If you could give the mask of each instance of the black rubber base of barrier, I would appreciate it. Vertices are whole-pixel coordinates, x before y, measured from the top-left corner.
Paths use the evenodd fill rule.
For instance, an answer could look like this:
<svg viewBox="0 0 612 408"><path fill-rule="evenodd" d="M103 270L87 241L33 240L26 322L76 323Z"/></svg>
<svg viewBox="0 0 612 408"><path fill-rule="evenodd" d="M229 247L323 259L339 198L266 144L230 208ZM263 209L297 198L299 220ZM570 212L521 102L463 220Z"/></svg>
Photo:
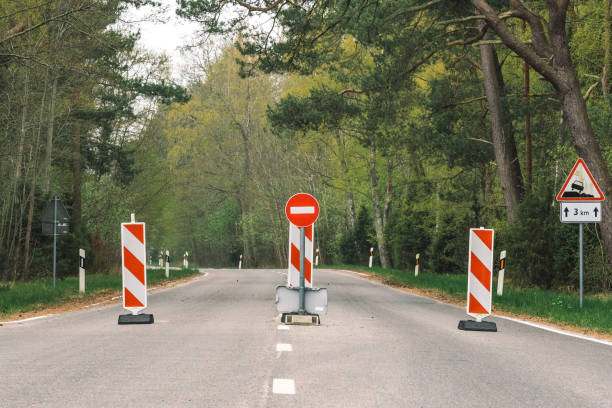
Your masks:
<svg viewBox="0 0 612 408"><path fill-rule="evenodd" d="M458 327L459 330L472 331L478 331L497 332L496 323L492 322L484 321L479 322L471 320L460 320Z"/></svg>
<svg viewBox="0 0 612 408"><path fill-rule="evenodd" d="M281 322L286 324L309 325L320 325L320 319L319 315L315 314L310 314L288 313L283 313L281 317Z"/></svg>
<svg viewBox="0 0 612 408"><path fill-rule="evenodd" d="M154 319L153 314L135 314L137 315L129 314L124 314L119 316L118 321L118 325L133 324L154 324Z"/></svg>

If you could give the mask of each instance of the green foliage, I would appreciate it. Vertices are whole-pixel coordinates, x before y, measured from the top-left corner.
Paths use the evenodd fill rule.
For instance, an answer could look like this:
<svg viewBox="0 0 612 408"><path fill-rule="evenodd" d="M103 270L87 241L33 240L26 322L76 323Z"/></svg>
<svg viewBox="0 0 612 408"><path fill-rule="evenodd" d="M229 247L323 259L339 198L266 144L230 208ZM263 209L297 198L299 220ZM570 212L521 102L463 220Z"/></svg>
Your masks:
<svg viewBox="0 0 612 408"><path fill-rule="evenodd" d="M349 229L340 235L338 246L338 253L334 254L336 259L348 264L367 264L371 247L375 247L375 260L378 260L375 235L372 219L369 210L363 205L359 210L356 220L354 229Z"/></svg>

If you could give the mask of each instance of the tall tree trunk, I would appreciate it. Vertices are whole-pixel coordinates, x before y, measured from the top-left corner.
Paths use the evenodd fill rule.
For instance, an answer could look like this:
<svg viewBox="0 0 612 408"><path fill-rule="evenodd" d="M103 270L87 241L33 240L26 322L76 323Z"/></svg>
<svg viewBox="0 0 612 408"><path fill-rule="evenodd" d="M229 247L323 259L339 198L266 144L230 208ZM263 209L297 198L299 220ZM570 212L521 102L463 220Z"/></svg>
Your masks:
<svg viewBox="0 0 612 408"><path fill-rule="evenodd" d="M502 101L504 83L498 58L492 44L486 43L480 45L481 61L484 83L491 123L493 147L506 209L507 219L512 222L517 218L518 205L523 197L523 187L521 174L512 127L510 122L506 117Z"/></svg>
<svg viewBox="0 0 612 408"><path fill-rule="evenodd" d="M526 190L530 193L532 186L532 141L531 126L530 103L530 67L524 60L524 79L525 101L525 106L526 110L525 117L525 153L526 181Z"/></svg>
<svg viewBox="0 0 612 408"><path fill-rule="evenodd" d="M606 7L605 23L604 28L604 62L602 70L602 76L601 80L602 86L602 90L604 98L607 102L608 92L608 77L610 68L611 50L611 44L612 40L611 36L612 26L612 0L608 0Z"/></svg>
<svg viewBox="0 0 612 408"><path fill-rule="evenodd" d="M338 149L342 175L346 190L346 198L347 212L350 229L355 229L355 209L354 198L352 189L352 185L349 178L348 170L348 166L346 160L344 139L342 137L340 129L335 131L336 140L338 145Z"/></svg>
<svg viewBox="0 0 612 408"><path fill-rule="evenodd" d="M376 147L374 137L371 137L370 142L370 153L369 168L370 184L372 199L374 220L374 224L379 252L380 263L383 268L389 268L390 266L386 244L385 245L383 218L380 204L380 200L378 190L378 178L376 170Z"/></svg>
<svg viewBox="0 0 612 408"><path fill-rule="evenodd" d="M47 132L47 136L45 156L45 163L43 169L43 191L44 195L49 194L51 174L52 155L54 131L55 113L55 109L58 78L56 74L53 81L52 89L50 110L49 114Z"/></svg>
<svg viewBox="0 0 612 408"><path fill-rule="evenodd" d="M392 211L393 186L393 182L392 178L393 174L393 162L391 158L387 157L386 163L387 179L385 197L385 203L383 217L383 225L385 228L387 224L391 217Z"/></svg>
<svg viewBox="0 0 612 408"><path fill-rule="evenodd" d="M72 131L72 157L73 179L73 194L72 215L73 231L78 238L81 233L82 219L82 195L81 191L82 177L81 141L81 124L79 119L73 116ZM75 89L72 96L73 107L75 110L79 108L79 91Z"/></svg>
<svg viewBox="0 0 612 408"><path fill-rule="evenodd" d="M43 86L43 94L41 100L39 123L35 141L32 147L33 153L32 180L29 197L28 219L26 228L26 232L24 246L24 253L23 280L28 280L30 276L29 263L31 234L33 223L34 210L36 191L38 171L39 145L44 115L48 83L48 73Z"/></svg>

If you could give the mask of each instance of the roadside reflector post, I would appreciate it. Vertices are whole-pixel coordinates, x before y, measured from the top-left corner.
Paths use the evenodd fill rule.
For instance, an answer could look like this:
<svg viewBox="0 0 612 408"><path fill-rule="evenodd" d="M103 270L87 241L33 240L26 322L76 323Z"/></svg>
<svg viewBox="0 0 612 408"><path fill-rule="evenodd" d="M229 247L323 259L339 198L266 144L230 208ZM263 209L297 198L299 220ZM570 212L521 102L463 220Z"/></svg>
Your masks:
<svg viewBox="0 0 612 408"><path fill-rule="evenodd" d="M481 320L491 314L492 294L491 292L493 268L494 234L494 229L470 228L469 234L468 275L468 284L466 313L477 320L461 320L457 329L471 331L487 331L496 332L497 328L495 322L483 321Z"/></svg>
<svg viewBox="0 0 612 408"><path fill-rule="evenodd" d="M319 262L319 248L316 249L315 265L316 266L318 266Z"/></svg>
<svg viewBox="0 0 612 408"><path fill-rule="evenodd" d="M169 250L166 250L165 253L165 276L167 280L169 277L169 267L170 261Z"/></svg>
<svg viewBox="0 0 612 408"><path fill-rule="evenodd" d="M85 250L83 249L79 249L79 293L85 294Z"/></svg>
<svg viewBox="0 0 612 408"><path fill-rule="evenodd" d="M369 268L372 268L373 259L374 247L371 247L370 250L369 264Z"/></svg>
<svg viewBox="0 0 612 408"><path fill-rule="evenodd" d="M238 269L241 270L242 266L243 255L241 254L240 253L239 262Z"/></svg>
<svg viewBox="0 0 612 408"><path fill-rule="evenodd" d="M505 264L506 252L504 249L500 254L500 269L498 273L497 292L498 297L503 295L503 293L504 273L505 269Z"/></svg>
<svg viewBox="0 0 612 408"><path fill-rule="evenodd" d="M417 277L419 273L419 268L420 254L417 253L416 255L415 268L414 276Z"/></svg>
<svg viewBox="0 0 612 408"><path fill-rule="evenodd" d="M139 312L147 307L146 241L145 223L139 222L135 222L135 217L133 213L131 218L132 222L121 224L122 271L123 301L123 307L131 313L125 314L119 316L118 325L129 324L152 324L154 321L152 314L139 314Z"/></svg>

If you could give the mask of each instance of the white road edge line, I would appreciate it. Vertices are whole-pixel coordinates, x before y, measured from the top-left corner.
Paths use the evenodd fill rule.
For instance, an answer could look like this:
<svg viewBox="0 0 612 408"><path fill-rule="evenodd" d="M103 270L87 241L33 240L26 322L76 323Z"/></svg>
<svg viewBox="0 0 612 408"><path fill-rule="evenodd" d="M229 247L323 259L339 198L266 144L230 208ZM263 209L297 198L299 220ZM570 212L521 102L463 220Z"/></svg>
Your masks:
<svg viewBox="0 0 612 408"><path fill-rule="evenodd" d="M492 314L491 317L504 319L555 333L572 337L605 345L612 346L612 342L588 336L570 332L558 329L548 326L530 322L519 319L501 315ZM367 280L375 285L384 286L408 295L414 296L431 300L437 303L460 309L465 310L465 306L459 306L443 302L439 300L422 295L406 292L388 285L375 281ZM345 276L349 276L358 279L362 279L354 275L361 273L357 272L339 269L335 271L346 272Z"/></svg>
<svg viewBox="0 0 612 408"><path fill-rule="evenodd" d="M277 328L279 330L289 330L289 326L287 325L278 325Z"/></svg>
<svg viewBox="0 0 612 408"><path fill-rule="evenodd" d="M37 320L49 317L52 315L44 315L42 316L38 316L24 319L20 320L3 322L0 322L0 324L4 325L9 324L16 324L30 321Z"/></svg>
<svg viewBox="0 0 612 408"><path fill-rule="evenodd" d="M293 379L273 379L273 394L278 394L295 395L295 383Z"/></svg>
<svg viewBox="0 0 612 408"><path fill-rule="evenodd" d="M292 346L291 344L279 343L276 346L276 351L279 352L284 352L282 351L288 352L293 351Z"/></svg>
<svg viewBox="0 0 612 408"><path fill-rule="evenodd" d="M587 336L574 333L558 329L548 326L526 321L510 317L495 314L491 316L493 317L508 320L526 325L559 334L568 336L605 345L612 346L612 342Z"/></svg>

